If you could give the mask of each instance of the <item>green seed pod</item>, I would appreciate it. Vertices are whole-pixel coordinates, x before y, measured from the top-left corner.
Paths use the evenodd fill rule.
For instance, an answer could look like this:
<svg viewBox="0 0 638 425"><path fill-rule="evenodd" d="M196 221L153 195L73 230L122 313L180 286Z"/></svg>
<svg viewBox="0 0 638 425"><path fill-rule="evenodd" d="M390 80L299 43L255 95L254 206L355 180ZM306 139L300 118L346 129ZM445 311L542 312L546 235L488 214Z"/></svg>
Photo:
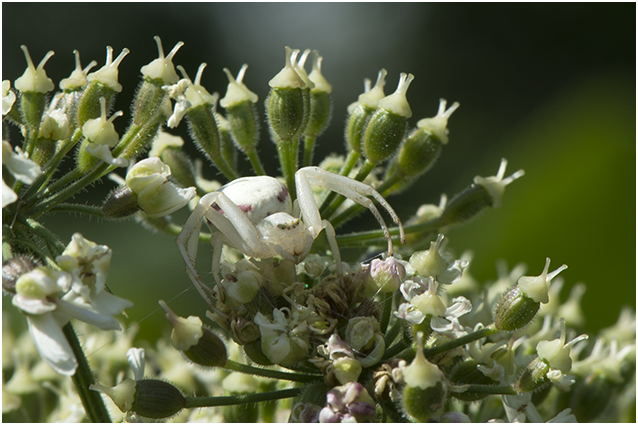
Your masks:
<svg viewBox="0 0 638 425"><path fill-rule="evenodd" d="M424 389L417 387L406 386L403 391L402 398L402 404L404 412L418 422L426 422L443 407L446 399L446 391L442 382L438 382L435 386L429 387Z"/></svg>
<svg viewBox="0 0 638 425"><path fill-rule="evenodd" d="M57 145L57 141L49 139L38 138L34 144L34 149L32 154L30 158L38 165L43 166L52 158L55 153Z"/></svg>
<svg viewBox="0 0 638 425"><path fill-rule="evenodd" d="M22 255L10 258L4 261L2 265L2 285L3 293L14 294L16 293L15 289L16 281L23 275L34 269L40 265L36 260L28 256Z"/></svg>
<svg viewBox="0 0 638 425"><path fill-rule="evenodd" d="M493 200L486 190L484 186L473 184L448 202L442 214L439 218L439 223L441 227L460 224L470 221L485 209L493 206Z"/></svg>
<svg viewBox="0 0 638 425"><path fill-rule="evenodd" d="M220 132L220 149L223 160L234 169L236 168L237 160L237 151L235 143L228 120L219 114L215 114L216 119L218 124L218 128Z"/></svg>
<svg viewBox="0 0 638 425"><path fill-rule="evenodd" d="M309 89L303 78L299 75L298 70L294 61L299 51L286 46L285 66L269 83L271 90L265 102L265 106L271 133L274 137L276 142L288 142L302 134L308 121L309 111Z"/></svg>
<svg viewBox="0 0 638 425"><path fill-rule="evenodd" d="M154 419L160 419L172 417L184 408L186 401L180 390L168 383L160 380L145 379L135 381L136 387L135 398L131 410L144 417Z"/></svg>
<svg viewBox="0 0 638 425"><path fill-rule="evenodd" d="M310 92L310 111L308 123L304 131L304 135L310 137L317 137L327 128L332 114L332 104L330 94L326 92L313 89Z"/></svg>
<svg viewBox="0 0 638 425"><path fill-rule="evenodd" d="M456 364L452 369L448 377L451 382L457 385L471 384L476 385L496 385L499 383L486 376L477 368L478 362L473 359L467 359ZM479 393L474 393L465 391L467 392L451 393L452 396L463 401L476 401L484 398L489 394Z"/></svg>
<svg viewBox="0 0 638 425"><path fill-rule="evenodd" d="M171 178L182 187L195 187L196 185L194 172L195 172L192 161L186 153L180 149L170 148L166 148L161 152L159 156L162 161L171 168Z"/></svg>
<svg viewBox="0 0 638 425"><path fill-rule="evenodd" d="M540 302L536 302L524 294L517 284L503 295L498 304L495 311L495 325L497 329L507 331L519 329L530 323L540 308Z"/></svg>
<svg viewBox="0 0 638 425"><path fill-rule="evenodd" d="M430 132L423 129L416 129L407 137L399 152L396 162L396 170L403 178L414 178L428 171L441 154L442 143Z"/></svg>
<svg viewBox="0 0 638 425"><path fill-rule="evenodd" d="M127 186L123 186L112 191L108 196L103 204L102 209L104 216L108 219L119 219L127 217L135 213L140 210L136 195Z"/></svg>
<svg viewBox="0 0 638 425"><path fill-rule="evenodd" d="M198 147L208 156L210 160L214 162L218 161L221 155L220 150L220 136L218 127L212 110L209 105L203 104L188 110L187 114L189 126L193 140Z"/></svg>
<svg viewBox="0 0 638 425"><path fill-rule="evenodd" d="M202 327L203 334L197 343L183 352L186 357L198 365L206 367L223 367L226 363L228 357L226 347L223 341L214 333L209 329L205 327Z"/></svg>
<svg viewBox="0 0 638 425"><path fill-rule="evenodd" d="M25 123L29 131L35 132L39 129L46 102L46 93L32 92L22 92L20 98L20 109L22 113L23 122Z"/></svg>
<svg viewBox="0 0 638 425"><path fill-rule="evenodd" d="M542 390L545 387L550 384L547 374L550 369L549 365L542 359L537 357L525 368L522 374L514 384L514 389L520 394L528 392L533 392Z"/></svg>
<svg viewBox="0 0 638 425"><path fill-rule="evenodd" d="M107 85L103 84L97 80L93 80L85 89L77 107L77 123L78 127L82 127L89 119L94 119L100 117L101 112L100 99L104 98L106 102L106 109L107 111L111 109L115 99L116 90Z"/></svg>
<svg viewBox="0 0 638 425"><path fill-rule="evenodd" d="M372 115L378 106L378 102L385 97L384 89L387 72L384 68L378 72L378 77L374 87L370 88L371 83L369 79L364 79L364 92L359 96L358 100L348 107L349 116L345 131L345 138L348 143L349 149L357 153L361 153L363 136L368 123Z"/></svg>
<svg viewBox="0 0 638 425"><path fill-rule="evenodd" d="M286 142L298 137L304 130L304 122L307 122L306 115L307 111L306 107L307 99L302 89L294 88L273 88L270 92L266 100L266 106L268 120L271 131L275 136L277 141L282 141Z"/></svg>
<svg viewBox="0 0 638 425"><path fill-rule="evenodd" d="M359 103L350 115L346 127L345 137L348 143L349 149L357 153L361 153L363 136L368 123L375 110Z"/></svg>
<svg viewBox="0 0 638 425"><path fill-rule="evenodd" d="M375 164L383 162L392 156L399 146L405 135L407 124L407 120L412 114L406 98L406 93L409 86L414 77L412 74L407 75L402 72L397 89L392 95L387 96L379 101L377 109L370 119L365 131L363 138L363 150L368 161Z"/></svg>
<svg viewBox="0 0 638 425"><path fill-rule="evenodd" d="M259 135L259 126L257 116L257 112L254 106L258 99L258 96L247 88L242 81L248 66L244 64L235 79L227 68L223 68L229 80L226 96L220 100L220 105L226 109L231 131L236 144L239 149L244 152L254 150L256 147Z"/></svg>
<svg viewBox="0 0 638 425"><path fill-rule="evenodd" d="M161 87L166 84L161 78L153 79L146 77L140 84L139 88L133 102L133 124L142 126L154 119L159 114L163 114L162 105L167 93Z"/></svg>

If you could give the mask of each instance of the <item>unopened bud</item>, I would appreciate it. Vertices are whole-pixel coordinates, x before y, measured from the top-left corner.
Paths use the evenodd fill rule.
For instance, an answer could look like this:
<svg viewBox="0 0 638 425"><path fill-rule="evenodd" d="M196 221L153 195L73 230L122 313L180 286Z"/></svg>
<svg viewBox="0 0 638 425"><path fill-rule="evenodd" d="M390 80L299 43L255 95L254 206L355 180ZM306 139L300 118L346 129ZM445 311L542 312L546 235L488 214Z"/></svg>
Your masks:
<svg viewBox="0 0 638 425"><path fill-rule="evenodd" d="M126 185L113 190L107 197L102 207L102 211L107 219L117 219L124 218L136 213L140 209L135 194Z"/></svg>
<svg viewBox="0 0 638 425"><path fill-rule="evenodd" d="M495 311L495 328L506 331L519 329L530 323L540 308L540 303L533 300L524 294L518 285L516 285L503 295L498 304Z"/></svg>
<svg viewBox="0 0 638 425"><path fill-rule="evenodd" d="M331 117L331 103L330 94L332 90L331 86L325 79L321 73L321 66L322 58L315 49L312 53L313 57L313 61L312 70L308 77L315 85L310 91L310 113L308 123L304 131L304 135L311 137L318 137L327 127Z"/></svg>
<svg viewBox="0 0 638 425"><path fill-rule="evenodd" d="M519 394L522 393L539 391L551 383L547 376L547 374L551 367L541 358L537 357L526 367L520 377L514 384L514 388Z"/></svg>
<svg viewBox="0 0 638 425"><path fill-rule="evenodd" d="M135 381L136 385L135 399L131 410L143 417L154 419L160 419L172 417L184 408L186 401L180 390L171 384L165 381L149 379Z"/></svg>

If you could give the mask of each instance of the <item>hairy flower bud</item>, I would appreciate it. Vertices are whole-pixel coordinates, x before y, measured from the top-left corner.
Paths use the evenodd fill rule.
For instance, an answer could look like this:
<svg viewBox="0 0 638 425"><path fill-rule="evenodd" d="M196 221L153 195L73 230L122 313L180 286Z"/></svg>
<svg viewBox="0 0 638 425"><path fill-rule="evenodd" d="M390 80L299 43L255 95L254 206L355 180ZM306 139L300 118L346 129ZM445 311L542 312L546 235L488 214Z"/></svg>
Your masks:
<svg viewBox="0 0 638 425"><path fill-rule="evenodd" d="M499 207L505 187L513 181L524 175L524 170L519 170L507 178L503 178L507 164L506 160L502 159L498 172L496 176L484 178L479 176L475 177L473 185L456 196L448 202L445 209L439 219L439 223L440 227L464 223L475 217L487 207Z"/></svg>
<svg viewBox="0 0 638 425"><path fill-rule="evenodd" d="M160 419L172 417L184 408L186 400L179 389L167 382L159 380L149 379L135 381L136 386L135 397L132 406L130 410L143 417L154 419Z"/></svg>
<svg viewBox="0 0 638 425"><path fill-rule="evenodd" d="M248 65L244 64L235 79L227 68L223 68L229 80L226 96L220 100L220 105L227 110L227 118L229 122L234 141L235 141L237 148L244 152L255 150L259 136L259 121L257 117L257 112L254 105L258 101L258 96L247 88L242 81Z"/></svg>
<svg viewBox="0 0 638 425"><path fill-rule="evenodd" d="M21 92L20 103L21 101L21 110L24 122L29 130L34 131L39 128L40 122L44 109L46 100L45 95L47 92L52 91L55 87L52 80L48 78L43 68L47 61L55 54L52 50L48 52L36 68L32 61L26 46L22 44L21 49L23 50L27 63L27 68L22 76L15 80L14 84L15 88Z"/></svg>
<svg viewBox="0 0 638 425"><path fill-rule="evenodd" d="M392 95L387 96L379 101L377 109L370 119L365 131L363 138L363 150L368 161L374 164L380 163L391 157L395 152L404 137L407 126L407 120L412 114L406 98L406 93L409 86L414 77L412 74L401 73L400 80L397 89Z"/></svg>
<svg viewBox="0 0 638 425"><path fill-rule="evenodd" d="M310 111L308 123L304 131L304 135L311 137L318 137L327 127L331 117L331 105L330 94L332 90L331 86L325 79L321 73L321 65L322 59L317 50L312 50L313 59L312 70L308 77L314 86L310 91Z"/></svg>
<svg viewBox="0 0 638 425"><path fill-rule="evenodd" d="M286 46L286 58L284 68L269 83L271 89L265 103L268 120L271 131L277 142L287 142L300 136L305 129L308 119L309 110L308 105L309 99L304 94L306 84L293 65L293 50Z"/></svg>

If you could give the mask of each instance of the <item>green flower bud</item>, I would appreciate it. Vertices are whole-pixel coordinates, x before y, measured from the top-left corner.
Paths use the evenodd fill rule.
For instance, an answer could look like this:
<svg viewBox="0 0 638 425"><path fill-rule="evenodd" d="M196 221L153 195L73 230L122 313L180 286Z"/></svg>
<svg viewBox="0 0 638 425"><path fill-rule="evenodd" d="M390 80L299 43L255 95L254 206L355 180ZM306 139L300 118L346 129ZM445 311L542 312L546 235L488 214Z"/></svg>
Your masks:
<svg viewBox="0 0 638 425"><path fill-rule="evenodd" d="M387 96L379 101L377 109L370 119L365 131L363 138L363 150L368 161L375 164L383 162L392 156L400 144L404 137L407 126L407 120L412 114L409 105L405 96L408 88L414 77L412 74L408 74L402 73L400 79L397 89L392 95Z"/></svg>
<svg viewBox="0 0 638 425"><path fill-rule="evenodd" d="M236 169L237 157L237 151L229 121L220 114L216 113L215 116L220 134L220 150L223 160L232 167Z"/></svg>
<svg viewBox="0 0 638 425"><path fill-rule="evenodd" d="M27 68L22 76L15 80L14 86L21 92L20 101L23 120L29 130L33 132L37 131L40 125L46 102L46 93L52 91L55 87L52 80L48 78L43 67L54 54L53 50L48 52L36 68L31 59L27 47L22 44L21 49L23 50L27 63Z"/></svg>
<svg viewBox="0 0 638 425"><path fill-rule="evenodd" d="M402 146L396 159L395 171L405 179L413 179L429 170L440 155L442 146L446 144L448 140L447 133L447 121L450 115L458 108L459 104L455 103L446 111L446 101L441 98L438 112L435 117L421 120L417 123L417 128L406 139Z"/></svg>
<svg viewBox="0 0 638 425"><path fill-rule="evenodd" d="M108 111L111 107L116 93L121 92L122 88L118 81L118 67L122 60L130 52L126 47L114 61L113 58L113 50L111 46L107 46L106 65L97 71L87 75L88 84L78 106L77 121L79 126L83 126L86 121L99 117L101 113L100 99L104 97Z"/></svg>
<svg viewBox="0 0 638 425"><path fill-rule="evenodd" d="M506 159L502 159L498 172L496 176L484 178L479 176L475 177L473 185L456 196L448 202L445 209L439 219L440 227L464 223L475 217L487 207L499 207L505 187L513 181L524 175L524 171L520 170L508 177L503 179L507 163Z"/></svg>
<svg viewBox="0 0 638 425"><path fill-rule="evenodd" d="M166 317L173 327L171 338L172 345L178 350L183 352L186 357L198 365L208 367L223 367L226 363L228 356L225 345L219 337L209 329L203 326L201 319L195 316L190 316L187 318L177 316L161 299L159 303L166 313Z"/></svg>
<svg viewBox="0 0 638 425"><path fill-rule="evenodd" d="M533 300L525 295L521 290L517 284L503 295L498 304L495 311L495 325L497 329L508 331L519 329L530 323L540 308L540 303Z"/></svg>
<svg viewBox="0 0 638 425"><path fill-rule="evenodd" d="M293 63L293 52L295 56L299 53L286 46L286 58L284 67L269 83L271 90L265 102L265 106L271 132L277 142L286 142L298 137L302 134L307 123L309 110L309 100L303 89L307 88L306 83L298 73Z"/></svg>
<svg viewBox="0 0 638 425"><path fill-rule="evenodd" d="M220 135L216 120L211 106L206 104L194 107L188 110L187 114L189 127L193 141L198 148L214 163L218 162L221 158L220 143Z"/></svg>
<svg viewBox="0 0 638 425"><path fill-rule="evenodd" d="M19 256L13 257L6 260L2 263L2 285L3 293L12 294L16 294L16 288L15 288L17 280L23 275L34 269L40 265L35 259L28 256L21 255Z"/></svg>
<svg viewBox="0 0 638 425"><path fill-rule="evenodd" d="M520 377L514 384L514 388L519 394L522 393L539 391L551 383L548 378L547 375L550 369L549 363L539 357L537 357L526 367Z"/></svg>
<svg viewBox="0 0 638 425"><path fill-rule="evenodd" d="M49 139L39 138L34 144L34 148L32 153L30 157L37 165L43 166L52 158L55 153L57 145L57 141Z"/></svg>
<svg viewBox="0 0 638 425"><path fill-rule="evenodd" d="M112 165L123 167L128 165L128 161L124 158L114 158L110 149L116 146L119 140L119 137L114 127L113 120L118 117L123 115L122 111L115 112L107 121L106 114L106 99L100 98L101 114L98 118L87 120L81 128L85 137L80 147L76 161L78 169L83 172L87 172L102 161Z"/></svg>
<svg viewBox="0 0 638 425"><path fill-rule="evenodd" d="M247 88L242 81L248 65L244 64L235 79L227 68L224 69L229 81L227 92L225 97L220 100L220 105L226 109L231 131L237 147L243 152L255 150L259 136L259 127L256 109L254 105L258 101L258 96Z"/></svg>
<svg viewBox="0 0 638 425"><path fill-rule="evenodd" d="M140 208L137 202L137 198L130 188L123 186L113 190L107 197L102 206L102 210L106 219L117 219L124 218L136 213Z"/></svg>
<svg viewBox="0 0 638 425"><path fill-rule="evenodd" d="M387 72L384 68L378 72L378 77L374 87L370 88L371 83L369 79L364 79L364 93L359 96L358 101L351 104L348 108L349 116L345 132L345 136L349 149L357 153L361 153L362 147L363 137L365 130L372 115L378 106L378 101L385 97L383 89L385 85L385 79Z"/></svg>
<svg viewBox="0 0 638 425"><path fill-rule="evenodd" d="M147 418L156 419L170 418L178 413L184 408L186 401L180 390L167 382L159 380L147 379L135 381L136 386L135 397L131 410L139 415Z"/></svg>
<svg viewBox="0 0 638 425"><path fill-rule="evenodd" d="M417 343L416 356L410 365L404 368L403 372L404 380L406 385L402 395L403 409L409 416L419 422L426 422L438 411L443 407L447 395L447 391L444 385L444 378L443 374L437 366L429 362L425 357L423 350L423 333L417 333Z"/></svg>
<svg viewBox="0 0 638 425"><path fill-rule="evenodd" d="M310 137L317 137L327 128L332 114L330 94L332 90L331 86L325 79L321 73L321 63L323 58L319 55L317 50L313 50L313 61L312 70L308 77L314 86L310 91L310 111L308 123L304 131L304 135Z"/></svg>
<svg viewBox="0 0 638 425"><path fill-rule="evenodd" d="M449 381L457 385L465 385L469 384L474 385L496 385L499 383L484 375L478 368L478 362L473 359L467 359L460 362L454 366L448 376ZM451 393L452 396L463 401L476 401L485 398L489 394L466 392Z"/></svg>

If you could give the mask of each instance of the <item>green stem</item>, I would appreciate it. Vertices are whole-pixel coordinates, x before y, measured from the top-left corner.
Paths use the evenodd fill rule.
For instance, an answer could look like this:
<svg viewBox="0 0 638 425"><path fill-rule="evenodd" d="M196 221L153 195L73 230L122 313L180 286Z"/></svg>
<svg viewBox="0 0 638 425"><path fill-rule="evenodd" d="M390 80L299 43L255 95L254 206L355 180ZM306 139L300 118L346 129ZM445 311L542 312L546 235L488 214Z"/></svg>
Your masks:
<svg viewBox="0 0 638 425"><path fill-rule="evenodd" d="M433 357L437 355L469 343L480 339L501 332L492 325L491 326L484 328L478 330L472 333L448 342L432 348L424 350L425 356L429 358Z"/></svg>
<svg viewBox="0 0 638 425"><path fill-rule="evenodd" d="M356 232L344 235L338 235L336 238L339 245L343 247L367 246L387 242L385 238L382 230L374 230L368 231ZM405 234L418 233L429 231L436 231L441 227L436 219L429 221L407 226L404 227ZM388 228L392 236L399 236L399 231L398 227Z"/></svg>
<svg viewBox="0 0 638 425"><path fill-rule="evenodd" d="M249 160L257 176L258 175L266 175L266 172L255 149L250 149L252 150L247 150L246 149L245 154Z"/></svg>
<svg viewBox="0 0 638 425"><path fill-rule="evenodd" d="M383 356L383 359L390 359L394 357L405 350L411 347L411 343L401 339L400 341L391 347L386 350Z"/></svg>
<svg viewBox="0 0 638 425"><path fill-rule="evenodd" d="M363 181L377 165L370 162L371 161L366 160L356 176L355 176L354 180L359 181ZM334 214L337 210L343 203L346 199L346 197L339 195L331 205L323 212L321 214L323 218L327 218Z"/></svg>
<svg viewBox="0 0 638 425"><path fill-rule="evenodd" d="M31 187L28 189L23 198L27 204L31 202L31 199L29 199L32 195L40 192L46 188L46 184L57 169L57 167L66 155L82 138L83 134L81 129L76 129L71 137L61 142L56 153L50 161L46 165L46 169L44 173L38 177ZM50 191L51 192L58 189L57 188ZM57 181L52 184L57 184Z"/></svg>
<svg viewBox="0 0 638 425"><path fill-rule="evenodd" d="M313 157L314 145L316 141L316 136L304 136L304 148L303 167L307 167L312 165L313 161Z"/></svg>
<svg viewBox="0 0 638 425"><path fill-rule="evenodd" d="M52 247L57 251L56 254L60 254L65 250L65 245L60 241L58 237L45 227L41 224L35 220L30 218L26 219L25 220L22 216L18 216L18 221L30 228L36 234L45 241Z"/></svg>
<svg viewBox="0 0 638 425"><path fill-rule="evenodd" d="M185 397L186 401L185 408L194 408L207 407L224 406L262 402L296 397L302 393L305 388L291 388L293 389L288 389L269 392L232 396L208 397Z"/></svg>
<svg viewBox="0 0 638 425"><path fill-rule="evenodd" d="M391 317L393 300L393 293L385 293L385 298L383 301L383 311L380 323L380 328L381 332L385 334Z"/></svg>
<svg viewBox="0 0 638 425"><path fill-rule="evenodd" d="M231 360L228 360L223 368L228 370L253 375L296 382L308 383L317 381L323 379L323 375L318 375L302 374L255 367L235 362Z"/></svg>
<svg viewBox="0 0 638 425"><path fill-rule="evenodd" d="M292 200L296 200L296 194L295 181L294 181L297 165L296 158L294 155L294 141L280 141L277 145L277 149L282 173Z"/></svg>
<svg viewBox="0 0 638 425"><path fill-rule="evenodd" d="M51 212L62 212L79 213L87 215L96 216L94 217L104 218L104 214L101 207L79 204L65 203L61 203L57 205L50 209Z"/></svg>
<svg viewBox="0 0 638 425"><path fill-rule="evenodd" d="M72 378L74 384L77 392L81 400L88 419L93 422L100 423L111 422L111 418L99 392L95 391L89 389L90 385L95 384L95 380L76 334L70 322L63 327L63 331L72 349L78 364L76 371Z"/></svg>
<svg viewBox="0 0 638 425"><path fill-rule="evenodd" d="M389 347L391 343L395 340L400 331L401 325L400 321L399 320L395 320L395 321L388 331L386 332L384 337L386 346L388 346Z"/></svg>

